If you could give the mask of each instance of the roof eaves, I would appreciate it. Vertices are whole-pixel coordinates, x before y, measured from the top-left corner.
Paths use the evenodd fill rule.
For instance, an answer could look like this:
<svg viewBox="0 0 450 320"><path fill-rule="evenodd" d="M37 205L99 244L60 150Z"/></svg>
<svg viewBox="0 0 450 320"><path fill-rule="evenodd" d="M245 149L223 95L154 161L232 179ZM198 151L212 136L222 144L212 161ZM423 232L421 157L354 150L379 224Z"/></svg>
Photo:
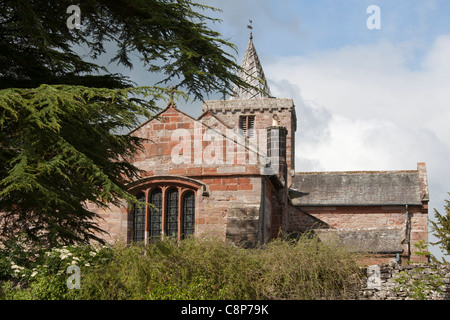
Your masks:
<svg viewBox="0 0 450 320"><path fill-rule="evenodd" d="M407 203L295 203L295 199L292 203L294 207L377 207L381 206L385 207L390 206L422 206L422 203L411 202Z"/></svg>

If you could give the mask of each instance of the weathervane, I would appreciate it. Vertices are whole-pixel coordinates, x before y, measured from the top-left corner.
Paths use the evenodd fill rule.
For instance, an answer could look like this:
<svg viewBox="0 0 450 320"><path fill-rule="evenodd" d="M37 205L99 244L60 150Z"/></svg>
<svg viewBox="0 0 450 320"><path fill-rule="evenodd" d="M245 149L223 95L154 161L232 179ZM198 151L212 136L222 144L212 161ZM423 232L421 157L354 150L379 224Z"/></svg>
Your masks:
<svg viewBox="0 0 450 320"><path fill-rule="evenodd" d="M168 89L169 97L170 97L169 100L168 105L170 105L174 107L175 109L176 107L176 105L174 99L174 87L173 85Z"/></svg>
<svg viewBox="0 0 450 320"><path fill-rule="evenodd" d="M247 28L251 30L250 33L250 39L253 39L252 30L253 30L252 21L253 20L249 20L250 24L246 26L248 27Z"/></svg>

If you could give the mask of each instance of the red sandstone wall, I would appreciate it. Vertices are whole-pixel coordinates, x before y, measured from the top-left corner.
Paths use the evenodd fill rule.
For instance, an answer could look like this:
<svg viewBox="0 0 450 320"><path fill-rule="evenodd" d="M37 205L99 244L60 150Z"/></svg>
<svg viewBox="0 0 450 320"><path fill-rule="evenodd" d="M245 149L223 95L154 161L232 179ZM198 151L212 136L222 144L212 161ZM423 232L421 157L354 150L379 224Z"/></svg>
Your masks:
<svg viewBox="0 0 450 320"><path fill-rule="evenodd" d="M242 237L251 242L259 242L261 207L261 181L260 170L257 164L253 165L248 164L251 151L244 150L246 154L245 163L236 163L240 155L236 152L234 162L229 163L225 157L222 163L207 163L203 161L196 163L195 158L198 152L193 145L196 133L204 134L208 128L200 124L190 117L171 107L164 111L159 118L148 122L132 134L149 139L144 145L144 150L135 156L134 164L144 171L142 178L161 177L188 177L206 186L206 196L201 189L197 192L196 203L196 235L209 235L224 239L228 237L235 239ZM101 227L111 233L110 239L118 238L129 241L131 235L132 219L125 208L115 208L99 213L107 221L101 221ZM172 149L179 145L180 141L173 141L172 135L174 129L187 129L191 136L191 155L189 163L174 163L172 155ZM204 153L206 148L211 145L211 141L200 141L201 147L200 151ZM226 144L224 138L222 147L223 153L226 157ZM215 120L218 128L217 120L209 119L207 123L212 126ZM268 230L272 221L269 217L266 221ZM268 206L265 214L272 209ZM140 190L145 191L145 183ZM273 197L271 189L269 198Z"/></svg>
<svg viewBox="0 0 450 320"><path fill-rule="evenodd" d="M301 233L312 229L319 228L327 228L326 224L321 221L315 217L296 207L289 205L288 208L288 222L287 233Z"/></svg>
<svg viewBox="0 0 450 320"><path fill-rule="evenodd" d="M125 202L123 207L112 206L108 209L101 209L96 206L92 204L88 204L88 208L92 211L98 213L101 218L98 220L98 224L101 229L107 232L107 234L97 234L109 243L113 243L116 241L127 242L131 234L129 234L129 226L132 222L131 218L128 212Z"/></svg>
<svg viewBox="0 0 450 320"><path fill-rule="evenodd" d="M164 175L180 175L195 176L209 174L259 174L260 170L257 164L259 159L255 152L234 144L234 148L227 148L227 144L230 140L223 137L221 142L209 141L202 139L209 127L203 126L201 121L197 121L182 113L174 108L169 108L160 115L159 119L155 119L145 124L133 133L133 134L150 140L144 144L144 151L136 155L134 160L134 164L147 172L143 176ZM175 147L181 149L181 144L179 144L184 141L188 147L189 145L190 157L187 157L183 163L178 164L173 161L172 153ZM186 129L188 134L186 141L180 138L173 137L173 132L177 129ZM213 150L216 145L221 155L216 158L216 152ZM210 155L213 163L208 163L207 156ZM183 151L174 153L184 155ZM251 165L251 159L256 161ZM225 134L221 129L219 132ZM207 122L211 125L211 120Z"/></svg>
<svg viewBox="0 0 450 320"><path fill-rule="evenodd" d="M348 229L352 230L363 229L372 229L395 228L405 231L405 238L407 237L406 232L406 208L401 206L347 207L344 206L340 207L305 207L301 209L327 224L328 227L334 229ZM414 244L421 240L428 241L428 216L421 206L409 206L408 210L410 218L409 224L410 236L409 234L410 243L409 247L406 240L403 246L404 251L403 256L406 257L410 256L411 260L416 261L424 260L412 254L416 250ZM299 214L295 211L291 211L290 218L290 228L292 229L309 227L308 226L312 221L304 215Z"/></svg>

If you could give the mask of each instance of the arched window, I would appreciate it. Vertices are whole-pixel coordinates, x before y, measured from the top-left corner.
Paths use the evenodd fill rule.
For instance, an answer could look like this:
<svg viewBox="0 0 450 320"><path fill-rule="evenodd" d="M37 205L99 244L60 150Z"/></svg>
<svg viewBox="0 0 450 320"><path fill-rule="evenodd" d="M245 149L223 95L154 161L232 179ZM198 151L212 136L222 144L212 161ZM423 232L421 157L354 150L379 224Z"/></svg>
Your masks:
<svg viewBox="0 0 450 320"><path fill-rule="evenodd" d="M149 238L157 238L161 236L162 230L162 210L163 206L162 199L162 190L159 188L155 188L151 193L149 197L149 202L156 207L150 210L149 217Z"/></svg>
<svg viewBox="0 0 450 320"><path fill-rule="evenodd" d="M145 212L146 210L145 205L137 204L134 205L133 216L133 242L139 242L144 241L145 237ZM145 194L140 194L137 198L139 202L146 202L146 199Z"/></svg>
<svg viewBox="0 0 450 320"><path fill-rule="evenodd" d="M189 236L189 235L193 235L195 230L195 193L191 191L189 191L184 193L182 202L183 208L183 216L182 214L183 224L182 237L183 239Z"/></svg>
<svg viewBox="0 0 450 320"><path fill-rule="evenodd" d="M179 202L179 194L177 189L170 189L167 193L167 209L166 230L166 234L170 237L178 238L178 224Z"/></svg>
<svg viewBox="0 0 450 320"><path fill-rule="evenodd" d="M137 196L141 202L152 204L152 206L134 206L130 212L131 217L129 221L132 222L132 229L130 233L130 241L136 242L143 241L148 242L166 236L179 240L195 234L196 204L199 189L202 185L189 179L179 178L170 180L159 180L146 184L144 183L135 188Z"/></svg>

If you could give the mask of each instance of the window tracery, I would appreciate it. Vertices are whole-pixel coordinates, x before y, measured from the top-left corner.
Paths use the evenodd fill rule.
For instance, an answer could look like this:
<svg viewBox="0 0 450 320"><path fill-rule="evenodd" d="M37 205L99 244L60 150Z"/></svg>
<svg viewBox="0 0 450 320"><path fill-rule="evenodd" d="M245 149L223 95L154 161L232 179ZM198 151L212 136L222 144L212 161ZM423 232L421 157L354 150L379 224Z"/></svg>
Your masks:
<svg viewBox="0 0 450 320"><path fill-rule="evenodd" d="M139 201L151 204L146 206L136 205L131 209L133 223L132 240L134 242L152 241L152 239L157 239L163 236L168 236L180 240L195 234L195 215L197 190L189 186L179 185L172 183L166 184L160 183L156 185L147 186L146 190L142 191L138 194Z"/></svg>

